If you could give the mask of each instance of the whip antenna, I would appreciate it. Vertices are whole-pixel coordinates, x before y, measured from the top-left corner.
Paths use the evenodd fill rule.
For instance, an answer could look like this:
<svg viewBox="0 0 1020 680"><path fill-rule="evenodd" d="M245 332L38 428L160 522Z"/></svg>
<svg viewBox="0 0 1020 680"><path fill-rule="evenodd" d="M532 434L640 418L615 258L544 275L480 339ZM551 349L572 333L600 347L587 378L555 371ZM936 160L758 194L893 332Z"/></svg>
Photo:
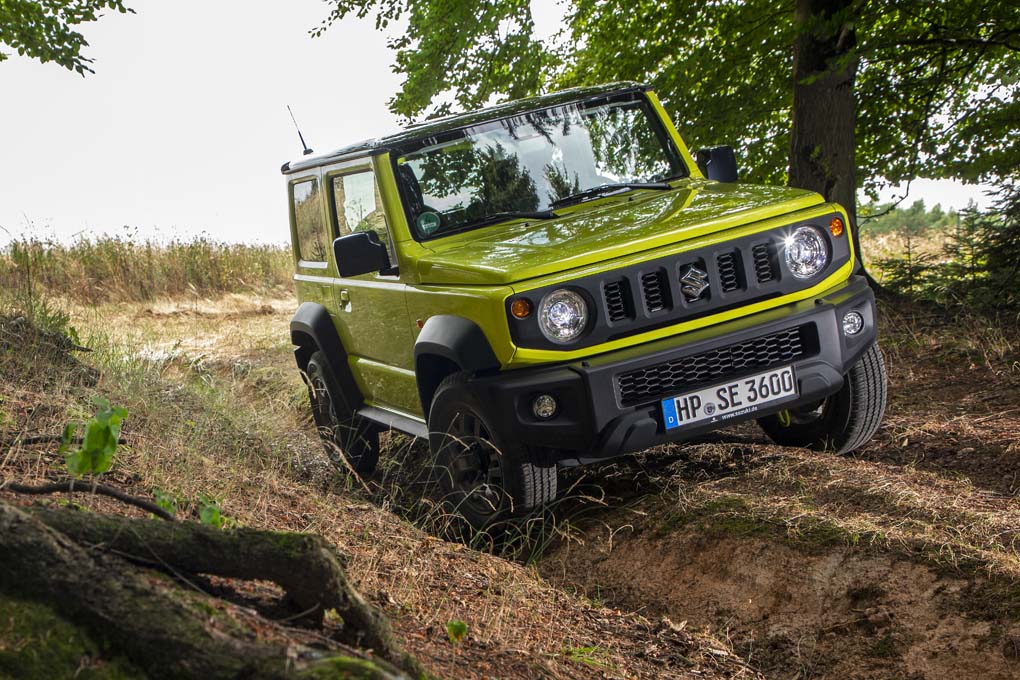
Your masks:
<svg viewBox="0 0 1020 680"><path fill-rule="evenodd" d="M313 150L307 146L293 113L289 104L286 106L299 137L301 143L303 148L303 155L308 155L314 152Z"/></svg>

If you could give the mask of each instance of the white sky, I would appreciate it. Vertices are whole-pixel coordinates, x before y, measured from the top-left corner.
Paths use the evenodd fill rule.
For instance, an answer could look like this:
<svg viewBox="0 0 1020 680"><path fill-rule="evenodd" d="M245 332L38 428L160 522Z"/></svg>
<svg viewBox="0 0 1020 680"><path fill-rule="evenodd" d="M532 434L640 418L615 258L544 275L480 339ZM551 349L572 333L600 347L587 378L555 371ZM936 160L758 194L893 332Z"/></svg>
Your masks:
<svg viewBox="0 0 1020 680"><path fill-rule="evenodd" d="M186 237L203 233L215 239L236 242L285 242L289 236L280 164L300 155L300 146L284 105L291 104L310 146L321 152L392 130L398 123L385 104L399 88L401 79L390 71L393 57L371 21L346 20L315 40L307 32L323 19L328 7L320 0L291 0L281 3L211 0L128 0L136 15L109 14L84 29L96 74L83 78L51 63L46 65L14 55L0 65L0 225L5 231L67 240L79 234L138 232L143 237ZM980 190L950 183L918 181L907 203L919 198L948 207L963 207L971 197L982 203ZM538 33L546 37L557 30L564 10L551 0L533 0ZM10 237L0 230L0 244Z"/></svg>

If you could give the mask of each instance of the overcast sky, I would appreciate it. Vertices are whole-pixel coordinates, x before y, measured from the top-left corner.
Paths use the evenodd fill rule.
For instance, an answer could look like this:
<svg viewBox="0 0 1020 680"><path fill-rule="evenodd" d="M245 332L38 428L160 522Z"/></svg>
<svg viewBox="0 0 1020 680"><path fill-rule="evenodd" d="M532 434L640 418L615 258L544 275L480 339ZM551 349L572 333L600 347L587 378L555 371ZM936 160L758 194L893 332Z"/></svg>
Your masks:
<svg viewBox="0 0 1020 680"><path fill-rule="evenodd" d="M328 7L320 0L266 3L237 0L127 0L137 14L111 14L84 28L96 74L83 78L52 64L44 65L15 55L0 64L0 227L9 232L68 239L78 234L121 233L128 227L147 237L186 237L202 233L224 241L284 242L288 233L281 164L300 155L300 146L284 105L291 104L309 144L320 152L395 129L397 121L385 104L400 86L400 77L391 72L392 55L371 21L346 20L315 40L307 32L323 19ZM981 193L970 187L919 182L910 196L958 208ZM552 0L533 1L539 33L547 35L558 29L563 10ZM0 230L0 244L10 237Z"/></svg>

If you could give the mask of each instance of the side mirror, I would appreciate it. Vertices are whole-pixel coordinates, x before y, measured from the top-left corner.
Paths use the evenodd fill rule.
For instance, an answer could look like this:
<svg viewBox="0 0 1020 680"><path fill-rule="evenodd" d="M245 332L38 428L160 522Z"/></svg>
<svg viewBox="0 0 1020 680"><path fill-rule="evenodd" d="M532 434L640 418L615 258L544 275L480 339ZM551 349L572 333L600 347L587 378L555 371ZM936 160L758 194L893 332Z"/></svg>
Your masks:
<svg viewBox="0 0 1020 680"><path fill-rule="evenodd" d="M736 182L738 178L737 164L734 151L731 146L718 146L709 148L701 149L696 152L696 163L706 177L710 179L722 182Z"/></svg>
<svg viewBox="0 0 1020 680"><path fill-rule="evenodd" d="M350 234L336 239L333 243L333 249L339 275L343 277L352 277L370 273L386 271L390 269L389 257L385 245L380 241L377 233L373 229Z"/></svg>

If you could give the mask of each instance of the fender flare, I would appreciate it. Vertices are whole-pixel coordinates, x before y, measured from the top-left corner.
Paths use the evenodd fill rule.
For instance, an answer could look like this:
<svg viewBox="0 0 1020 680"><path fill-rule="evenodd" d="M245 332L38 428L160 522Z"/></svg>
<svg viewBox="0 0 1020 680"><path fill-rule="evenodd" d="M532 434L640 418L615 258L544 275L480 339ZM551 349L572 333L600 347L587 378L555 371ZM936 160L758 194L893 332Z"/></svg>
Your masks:
<svg viewBox="0 0 1020 680"><path fill-rule="evenodd" d="M434 391L443 379L452 372L459 371L470 373L498 369L501 365L482 330L474 321L455 315L439 315L428 318L415 342L414 353L415 373L423 412L427 420Z"/></svg>
<svg viewBox="0 0 1020 680"><path fill-rule="evenodd" d="M358 387L348 362L348 356L328 310L323 305L313 302L303 302L290 321L291 342L295 345L295 358L299 369L304 373L311 355L317 350L321 350L326 356L338 384L353 409L363 405L364 399Z"/></svg>

